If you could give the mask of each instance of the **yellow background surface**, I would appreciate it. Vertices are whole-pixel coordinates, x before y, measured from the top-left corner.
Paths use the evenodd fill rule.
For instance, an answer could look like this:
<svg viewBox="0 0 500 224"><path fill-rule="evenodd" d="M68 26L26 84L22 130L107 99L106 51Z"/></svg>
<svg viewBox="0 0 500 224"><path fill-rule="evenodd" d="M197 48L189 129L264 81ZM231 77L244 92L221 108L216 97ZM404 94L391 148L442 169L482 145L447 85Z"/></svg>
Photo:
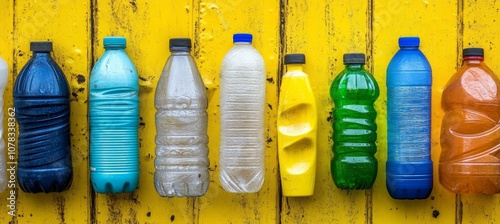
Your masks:
<svg viewBox="0 0 500 224"><path fill-rule="evenodd" d="M370 0L366 1L316 0L245 1L241 0L113 0L0 0L0 56L6 60L10 69L8 86L4 95L4 111L13 106L12 89L15 78L30 56L29 41L49 40L54 42L54 57L65 73L71 89L71 132L74 180L70 189L63 193L39 194L25 194L18 188L8 190L0 194L0 223L290 223L500 223L500 196L456 195L446 191L438 182L437 167L440 152L439 135L443 113L440 104L442 90L461 62L461 48L466 47L483 47L486 53L485 62L500 75L500 1L452 0ZM174 37L189 37L193 39L193 55L207 88L209 103L209 128L210 186L206 195L198 198L162 198L156 192L153 185L155 137L154 109L154 91L168 54L168 40ZM127 38L127 52L137 67L140 78L140 159L141 171L139 188L131 194L107 195L96 194L89 185L87 102L89 73L94 63L103 53L102 38L108 35L121 35ZM385 71L390 60L398 49L397 38L404 35L418 35L421 39L421 49L430 61L433 71L432 136L432 158L434 162L434 188L429 199L417 201L392 200L385 189L385 166L387 146ZM224 191L219 183L218 154L219 130L219 71L222 58L232 45L232 35L236 32L248 32L254 35L254 45L265 59L267 80L266 137L267 142L265 183L258 194L231 194ZM341 191L334 186L330 173L331 144L331 116L332 104L328 93L331 80L343 69L342 55L347 52L364 52L367 56L367 68L376 78L381 88L381 96L376 102L378 130L378 148L379 172L373 190L361 191ZM276 137L276 119L279 78L284 71L283 58L285 53L306 53L307 61L304 71L310 75L318 106L318 156L315 195L305 198L284 198L280 193ZM16 190L16 216L9 216L7 204L10 190ZM7 126L7 115L4 116L4 131Z"/></svg>

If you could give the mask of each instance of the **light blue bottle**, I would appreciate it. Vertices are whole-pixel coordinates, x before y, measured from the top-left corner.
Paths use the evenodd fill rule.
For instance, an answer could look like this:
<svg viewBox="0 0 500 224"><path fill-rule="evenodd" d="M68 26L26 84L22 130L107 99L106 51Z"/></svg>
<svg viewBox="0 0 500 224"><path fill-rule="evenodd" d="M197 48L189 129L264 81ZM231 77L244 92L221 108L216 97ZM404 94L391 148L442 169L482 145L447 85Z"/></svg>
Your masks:
<svg viewBox="0 0 500 224"><path fill-rule="evenodd" d="M131 192L135 190L138 184L139 176L138 139L139 109L139 94L138 76L135 66L125 52L126 42L125 37L104 37L105 52L95 65L90 76L89 105L90 147L90 173L92 185L97 193L114 193Z"/></svg>
<svg viewBox="0 0 500 224"><path fill-rule="evenodd" d="M424 55L419 49L420 39L416 37L400 37L399 42L400 49L392 59L387 69L387 104L388 138L388 158L386 166L386 186L392 198L399 199L425 199L431 194L433 183L433 170L430 151L431 135L431 97L432 75L430 64Z"/></svg>

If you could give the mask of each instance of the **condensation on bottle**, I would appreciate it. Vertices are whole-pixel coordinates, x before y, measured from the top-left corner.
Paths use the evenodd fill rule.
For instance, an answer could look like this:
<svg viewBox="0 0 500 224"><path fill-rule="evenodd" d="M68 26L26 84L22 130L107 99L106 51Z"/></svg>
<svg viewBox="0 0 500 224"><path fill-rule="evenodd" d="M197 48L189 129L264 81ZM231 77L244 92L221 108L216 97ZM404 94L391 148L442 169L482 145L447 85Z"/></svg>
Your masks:
<svg viewBox="0 0 500 224"><path fill-rule="evenodd" d="M441 145L442 151L440 156L439 171L439 179L442 186L446 189L457 194L493 194L500 193L500 80L484 62L484 50L480 48L465 48L463 52L463 63L461 68L451 77L442 94L442 107L445 112L442 122L441 131Z"/></svg>
<svg viewBox="0 0 500 224"><path fill-rule="evenodd" d="M245 193L257 192L262 187L264 180L264 149L265 145L264 132L265 86L265 71L263 58L257 50L251 46L252 40L252 34L235 34L233 38L234 46L225 56L222 62L220 86L220 115L221 128L220 145L220 181L222 186L226 191L238 193Z"/></svg>
<svg viewBox="0 0 500 224"><path fill-rule="evenodd" d="M112 36L103 38L105 51L92 70L90 78L89 97L90 154L90 174L92 186L97 193L121 193L134 191L137 187L139 179L139 150L138 137L139 115L139 91L138 76L135 66L125 52L126 42L125 37Z"/></svg>
<svg viewBox="0 0 500 224"><path fill-rule="evenodd" d="M171 55L168 59L160 77L155 94L156 120L156 150L154 182L158 195L170 197L176 196L180 197L185 196L191 197L204 195L209 187L208 156L207 115L207 102L206 90L199 72L191 55L191 40L187 38L175 38L170 40L170 47Z"/></svg>

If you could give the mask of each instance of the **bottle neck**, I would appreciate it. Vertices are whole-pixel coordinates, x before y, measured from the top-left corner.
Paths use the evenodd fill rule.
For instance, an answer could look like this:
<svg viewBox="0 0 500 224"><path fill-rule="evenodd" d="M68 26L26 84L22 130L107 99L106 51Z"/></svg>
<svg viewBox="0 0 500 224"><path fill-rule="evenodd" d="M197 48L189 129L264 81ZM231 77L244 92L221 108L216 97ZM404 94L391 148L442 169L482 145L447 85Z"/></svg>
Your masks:
<svg viewBox="0 0 500 224"><path fill-rule="evenodd" d="M414 50L420 48L417 46L400 46L400 49L405 50Z"/></svg>
<svg viewBox="0 0 500 224"><path fill-rule="evenodd" d="M345 67L347 70L358 70L363 69L364 65L365 64L346 64Z"/></svg>
<svg viewBox="0 0 500 224"><path fill-rule="evenodd" d="M251 45L251 42L234 42L234 45Z"/></svg>
<svg viewBox="0 0 500 224"><path fill-rule="evenodd" d="M171 51L171 55L175 56L182 55L189 55L189 51Z"/></svg>
<svg viewBox="0 0 500 224"><path fill-rule="evenodd" d="M33 56L40 57L51 57L50 52L33 52Z"/></svg>
<svg viewBox="0 0 500 224"><path fill-rule="evenodd" d="M484 58L485 57L477 56L467 56L463 58L463 65L470 65L468 64L472 65L481 64L483 62Z"/></svg>
<svg viewBox="0 0 500 224"><path fill-rule="evenodd" d="M303 65L301 64L288 64L287 66L287 70L290 71L303 71Z"/></svg>

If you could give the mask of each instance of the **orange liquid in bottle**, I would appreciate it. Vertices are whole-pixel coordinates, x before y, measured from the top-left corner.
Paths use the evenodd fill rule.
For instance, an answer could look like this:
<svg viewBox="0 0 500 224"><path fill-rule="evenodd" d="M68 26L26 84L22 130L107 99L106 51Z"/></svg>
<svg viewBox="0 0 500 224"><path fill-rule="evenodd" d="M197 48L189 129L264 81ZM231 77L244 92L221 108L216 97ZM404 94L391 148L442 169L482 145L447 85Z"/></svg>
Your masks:
<svg viewBox="0 0 500 224"><path fill-rule="evenodd" d="M449 191L459 194L493 194L500 193L500 80L483 62L483 50L476 48L464 49L464 60L463 65L460 69L449 81L442 95L442 108L446 111L442 122L441 137L442 152L440 157L439 174L440 183Z"/></svg>

